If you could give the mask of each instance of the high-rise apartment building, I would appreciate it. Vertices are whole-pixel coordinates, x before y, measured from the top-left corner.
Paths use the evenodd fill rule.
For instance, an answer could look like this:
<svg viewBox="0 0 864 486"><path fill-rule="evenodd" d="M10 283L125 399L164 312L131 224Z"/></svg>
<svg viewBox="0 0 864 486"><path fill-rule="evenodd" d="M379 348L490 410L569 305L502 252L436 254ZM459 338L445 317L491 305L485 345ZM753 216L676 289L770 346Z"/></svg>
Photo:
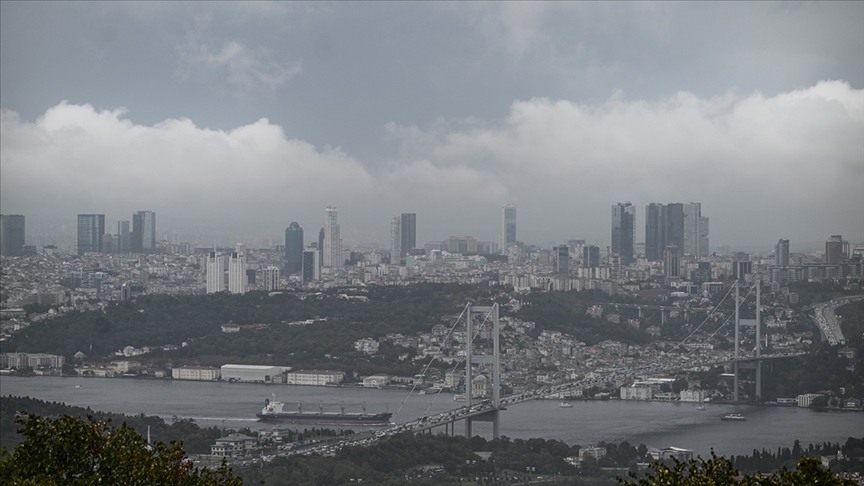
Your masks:
<svg viewBox="0 0 864 486"><path fill-rule="evenodd" d="M0 215L0 253L4 256L19 256L23 254L23 249L25 245L25 215Z"/></svg>
<svg viewBox="0 0 864 486"><path fill-rule="evenodd" d="M248 286L248 278L246 272L246 251L244 243L237 244L234 252L232 252L229 262L228 279L228 292L234 294L242 294L246 293Z"/></svg>
<svg viewBox="0 0 864 486"><path fill-rule="evenodd" d="M390 232L390 262L394 265L398 265L401 263L402 247L402 221L400 215L396 215L391 219Z"/></svg>
<svg viewBox="0 0 864 486"><path fill-rule="evenodd" d="M341 268L344 262L342 253L342 242L340 234L340 228L337 217L337 208L333 206L327 206L325 213L325 217L323 249L323 267Z"/></svg>
<svg viewBox="0 0 864 486"><path fill-rule="evenodd" d="M285 274L288 275L299 273L302 269L302 255L304 248L304 235L302 227L296 222L292 222L285 230L285 245L284 268Z"/></svg>
<svg viewBox="0 0 864 486"><path fill-rule="evenodd" d="M832 264L842 262L846 256L844 253L844 242L841 235L833 235L825 242L825 263Z"/></svg>
<svg viewBox="0 0 864 486"><path fill-rule="evenodd" d="M789 239L780 238L775 248L775 265L785 267L789 266Z"/></svg>
<svg viewBox="0 0 864 486"><path fill-rule="evenodd" d="M155 250L156 236L156 219L155 212L151 211L138 211L133 216L132 222L131 243L130 248L132 253L151 253Z"/></svg>
<svg viewBox="0 0 864 486"><path fill-rule="evenodd" d="M303 259L302 280L304 283L321 279L320 278L320 270L321 266L320 259L321 252L316 248L309 248L303 251Z"/></svg>
<svg viewBox="0 0 864 486"><path fill-rule="evenodd" d="M206 292L209 294L224 291L224 261L221 255L215 251L213 251L208 254L206 265Z"/></svg>
<svg viewBox="0 0 864 486"><path fill-rule="evenodd" d="M612 231L611 250L613 254L620 255L623 259L623 265L632 264L635 260L634 254L635 244L635 206L628 202L616 204L612 206Z"/></svg>
<svg viewBox="0 0 864 486"><path fill-rule="evenodd" d="M515 244L517 240L516 225L516 206L511 204L505 204L502 209L502 228L501 249L503 254L507 253L509 248Z"/></svg>
<svg viewBox="0 0 864 486"><path fill-rule="evenodd" d="M126 220L122 220L117 222L117 233L118 239L117 252L122 253L127 253L131 251L131 240L130 221Z"/></svg>
<svg viewBox="0 0 864 486"><path fill-rule="evenodd" d="M280 271L278 267L272 265L263 269L262 274L262 285L265 291L272 291L276 290L280 288Z"/></svg>
<svg viewBox="0 0 864 486"><path fill-rule="evenodd" d="M561 245L553 248L553 272L556 273L565 275L569 273L569 246L565 245Z"/></svg>
<svg viewBox="0 0 864 486"><path fill-rule="evenodd" d="M86 253L91 253L102 252L103 235L105 234L105 218L104 214L79 214L77 217L77 251L78 255L82 255Z"/></svg>

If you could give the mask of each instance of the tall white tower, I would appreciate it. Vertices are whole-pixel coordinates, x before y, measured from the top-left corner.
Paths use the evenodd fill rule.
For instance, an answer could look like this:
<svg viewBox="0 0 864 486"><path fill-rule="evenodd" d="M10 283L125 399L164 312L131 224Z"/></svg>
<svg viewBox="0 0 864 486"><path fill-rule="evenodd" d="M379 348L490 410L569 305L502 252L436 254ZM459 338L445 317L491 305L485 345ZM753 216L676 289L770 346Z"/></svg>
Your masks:
<svg viewBox="0 0 864 486"><path fill-rule="evenodd" d="M505 204L502 209L502 228L501 249L503 254L507 253L508 249L516 243L516 206L511 204Z"/></svg>
<svg viewBox="0 0 864 486"><path fill-rule="evenodd" d="M708 237L709 233L709 218L701 216L701 203L691 203L683 204L684 212L684 229L683 242L684 244L683 253L695 257L704 257L708 256L709 241Z"/></svg>
<svg viewBox="0 0 864 486"><path fill-rule="evenodd" d="M245 244L237 244L235 250L232 254L229 261L228 289L230 293L238 294L242 294L246 293L248 286L248 279L246 273Z"/></svg>
<svg viewBox="0 0 864 486"><path fill-rule="evenodd" d="M323 267L342 267L343 263L342 247L342 243L340 235L340 229L337 218L337 208L334 206L327 206L325 214L324 236L323 263Z"/></svg>
<svg viewBox="0 0 864 486"><path fill-rule="evenodd" d="M212 250L208 255L206 266L206 292L209 294L224 291L224 275L223 260L220 254Z"/></svg>
<svg viewBox="0 0 864 486"><path fill-rule="evenodd" d="M402 249L402 232L401 215L397 214L392 218L391 223L391 264L398 265L400 264Z"/></svg>

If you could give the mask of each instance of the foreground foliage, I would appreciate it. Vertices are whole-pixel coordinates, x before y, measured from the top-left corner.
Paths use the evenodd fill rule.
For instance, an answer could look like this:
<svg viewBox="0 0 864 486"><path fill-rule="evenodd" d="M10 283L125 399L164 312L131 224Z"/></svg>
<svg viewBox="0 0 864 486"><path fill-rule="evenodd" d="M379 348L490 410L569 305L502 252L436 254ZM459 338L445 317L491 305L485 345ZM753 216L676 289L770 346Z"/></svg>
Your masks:
<svg viewBox="0 0 864 486"><path fill-rule="evenodd" d="M707 460L700 458L686 462L674 460L672 465L658 461L650 465L651 471L642 477L636 473L628 473L633 482L618 477L619 483L643 486L658 486L662 485L689 486L733 485L740 486L796 486L801 485L854 486L857 482L840 478L829 470L822 468L820 461L811 457L802 457L794 470L783 469L771 475L740 475L730 460L724 457L717 457L712 450L711 459Z"/></svg>
<svg viewBox="0 0 864 486"><path fill-rule="evenodd" d="M234 476L224 463L215 471L196 468L186 456L180 442L173 442L168 446L159 441L151 447L139 433L124 423L118 428L111 427L109 421L95 420L91 417L84 419L64 415L54 419L31 414L20 416L16 421L27 438L9 455L4 448L0 453L0 484L15 485L85 485L108 484L145 485L215 485L240 486L243 479Z"/></svg>
<svg viewBox="0 0 864 486"><path fill-rule="evenodd" d="M87 408L71 406L58 402L50 402L28 397L0 396L0 445L11 450L26 438L16 431L15 420L23 412L44 417L57 417L61 415L67 415L80 418L91 416L97 420L112 421L116 423L123 423L144 435L150 430L152 441L159 442L183 441L184 449L188 454L209 454L210 445L223 434L217 427L201 427L191 419L184 419L176 417L168 423L158 416L130 415L97 411Z"/></svg>

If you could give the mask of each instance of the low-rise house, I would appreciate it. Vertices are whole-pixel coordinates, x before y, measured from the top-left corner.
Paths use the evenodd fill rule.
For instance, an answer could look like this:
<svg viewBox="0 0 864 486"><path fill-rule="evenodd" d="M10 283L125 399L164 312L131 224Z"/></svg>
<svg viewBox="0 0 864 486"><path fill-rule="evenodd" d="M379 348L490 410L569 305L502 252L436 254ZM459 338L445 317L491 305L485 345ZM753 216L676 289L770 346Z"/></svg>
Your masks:
<svg viewBox="0 0 864 486"><path fill-rule="evenodd" d="M254 450L257 442L256 438L240 434L233 434L217 439L215 444L211 445L211 455L222 457L233 457L242 456Z"/></svg>

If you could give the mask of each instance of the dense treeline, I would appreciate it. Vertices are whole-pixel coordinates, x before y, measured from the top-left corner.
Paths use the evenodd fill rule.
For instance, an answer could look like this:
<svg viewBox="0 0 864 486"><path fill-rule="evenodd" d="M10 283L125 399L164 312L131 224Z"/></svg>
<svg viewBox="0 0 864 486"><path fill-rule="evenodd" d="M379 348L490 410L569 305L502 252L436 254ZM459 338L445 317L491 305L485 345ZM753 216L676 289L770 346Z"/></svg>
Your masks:
<svg viewBox="0 0 864 486"><path fill-rule="evenodd" d="M800 441L796 440L792 448L780 448L775 452L764 450L754 450L750 456L735 456L731 458L735 468L744 473L753 473L759 471L776 471L783 467L792 468L803 457L833 456L840 452L851 459L848 463L838 469L850 472L864 473L864 438L856 438L850 437L844 444L834 443L810 444L806 449L801 446Z"/></svg>
<svg viewBox="0 0 864 486"><path fill-rule="evenodd" d="M481 285L423 283L404 287L397 286L303 294L288 291L271 296L263 292L252 292L242 295L218 294L187 296L145 295L131 301L110 303L103 311L70 313L61 317L35 323L0 345L1 352L45 352L65 355L69 361L80 350L95 360L126 347L174 345L177 349L156 349L141 358L156 363L218 365L227 363L280 365L298 368L327 368L365 375L381 372L397 375L414 375L418 366L412 362L413 350L384 343L376 355L370 357L353 349L353 342L364 337L380 338L390 333L412 334L429 331L438 323L451 324L444 316L459 314L467 302L507 302L510 298L505 288ZM518 316L537 322L537 329L561 330L589 343L611 338L628 342L645 342L649 337L637 329L592 319L584 313L588 306L609 301L609 296L600 292L529 294L528 304ZM238 333L221 333L221 326L229 322L241 325L266 324L261 329L245 329ZM362 296L369 300L339 298L340 291ZM287 324L316 318L324 319L307 326Z"/></svg>
<svg viewBox="0 0 864 486"><path fill-rule="evenodd" d="M174 418L169 424L158 416L130 415L94 411L89 408L69 406L59 402L49 402L27 397L4 396L0 400L0 440L3 446L10 450L25 438L17 432L17 428L14 422L17 415L24 413L33 414L45 417L56 417L62 415L77 417L91 416L98 420L109 420L116 425L124 423L146 437L149 425L152 443L160 441L168 445L172 441L183 441L184 449L190 454L210 454L210 446L222 433L217 427L201 428L191 419L182 419Z"/></svg>
<svg viewBox="0 0 864 486"><path fill-rule="evenodd" d="M73 312L58 318L35 323L1 345L3 352L46 352L71 357L79 350L94 358L108 355L124 347L173 345L179 348L176 352L161 353L164 357L222 364L226 362L314 366L331 354L352 361L352 342L363 337L379 338L389 333L413 333L430 330L444 315L457 313L468 300L491 299L497 294L487 286L450 284L420 284L406 287L371 288L361 292L369 301L340 299L335 291L304 296L288 291L271 296L263 292L251 292L243 295L217 294L173 297L164 295L147 295L128 302L112 302L101 312ZM228 335L221 332L221 326L229 322L241 325L268 324L270 329L250 330ZM288 326L286 323L315 318L328 319L309 326Z"/></svg>
<svg viewBox="0 0 864 486"><path fill-rule="evenodd" d="M173 486L242 486L243 479L235 476L224 460L216 469L194 467L179 442L149 444L144 436L123 422L118 428L106 420L99 420L89 416L84 418L62 415L56 418L30 414L23 414L14 421L26 438L12 452L0 447L0 484L20 486L29 485L150 485Z"/></svg>
<svg viewBox="0 0 864 486"><path fill-rule="evenodd" d="M611 323L604 319L593 318L585 313L592 306L610 302L610 297L602 291L596 290L581 291L532 293L522 297L525 304L517 314L520 319L536 322L535 332L542 330L553 330L568 334L590 346L606 339L610 339L629 344L643 344L651 341L651 336L645 332L622 323Z"/></svg>
<svg viewBox="0 0 864 486"><path fill-rule="evenodd" d="M239 470L248 483L262 481L267 485L342 484L362 481L377 484L403 484L407 479L416 484L459 484L464 482L486 484L517 484L535 480L540 476L555 484L615 484L614 478L627 470L638 471L637 463L650 462L646 445L633 446L625 441L618 444L601 442L598 446L606 449L606 456L598 460L586 459L580 468L570 465L564 458L578 456L580 448L556 440L503 438L488 441L478 436L471 438L409 434L405 433L366 447L350 447L338 451L334 457L306 456L279 457L261 467L257 466ZM740 473L751 475L787 469L794 472L801 460L840 451L853 459L841 465L837 470L856 471L864 465L858 458L864 457L864 439L849 438L845 445L824 443L802 448L798 442L791 448L779 449L776 454L756 450L752 456L736 456L729 459L721 458L735 478ZM807 462L807 468L813 469L813 463Z"/></svg>
<svg viewBox="0 0 864 486"><path fill-rule="evenodd" d="M832 281L816 282L798 281L800 282L789 282L788 287L789 291L798 294L798 303L793 305L793 307L802 308L815 305L820 303L827 302L845 295L850 295L848 290L844 289L844 284Z"/></svg>

